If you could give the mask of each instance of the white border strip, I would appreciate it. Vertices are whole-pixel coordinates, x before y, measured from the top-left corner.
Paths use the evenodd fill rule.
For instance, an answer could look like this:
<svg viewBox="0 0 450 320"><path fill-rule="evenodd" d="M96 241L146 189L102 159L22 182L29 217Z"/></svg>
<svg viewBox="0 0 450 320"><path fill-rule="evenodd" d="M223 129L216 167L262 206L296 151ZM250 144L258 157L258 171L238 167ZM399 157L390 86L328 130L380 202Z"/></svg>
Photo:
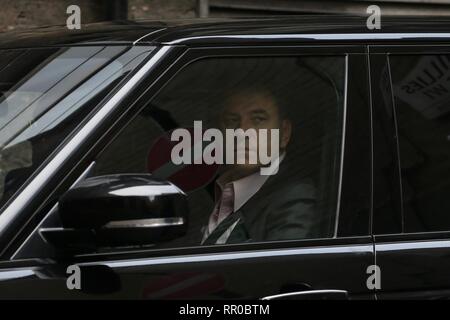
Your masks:
<svg viewBox="0 0 450 320"><path fill-rule="evenodd" d="M344 158L345 148L346 134L347 112L347 107L348 85L348 68L349 70L348 53L345 58L345 71L344 96L343 111L342 140L340 160L339 184L338 188L337 203L335 226L334 234L334 238L337 238L337 235L339 224L340 211L341 203L342 183L344 166Z"/></svg>
<svg viewBox="0 0 450 320"><path fill-rule="evenodd" d="M439 249L446 248L450 249L450 240L415 240L409 241L388 243L384 243L380 242L375 244L376 250L379 252L406 250L413 251L411 250L434 249ZM400 241L402 240L397 240Z"/></svg>
<svg viewBox="0 0 450 320"><path fill-rule="evenodd" d="M159 257L151 258L116 261L80 263L78 265L95 265L102 264L114 268L136 267L171 264L179 264L205 262L222 261L238 260L242 259L269 258L289 256L308 255L329 253L330 254L366 253L372 254L373 250L373 244L362 244L360 245L346 245L331 247L316 247L288 249L250 251L242 252L231 252L223 253L203 254L189 255L174 257Z"/></svg>
<svg viewBox="0 0 450 320"><path fill-rule="evenodd" d="M149 33L146 34L139 38L133 42L133 46L135 46L137 44L145 38L153 34L161 32L167 29L168 28L161 28L163 29L158 29Z"/></svg>
<svg viewBox="0 0 450 320"><path fill-rule="evenodd" d="M209 36L189 37L164 43L171 45L180 44L194 40L234 39L232 40L241 39L246 40L251 39L268 40L272 39L313 40L388 40L415 39L433 39L450 38L450 33L343 33L333 34L327 33L329 34L296 34L260 35L225 35Z"/></svg>

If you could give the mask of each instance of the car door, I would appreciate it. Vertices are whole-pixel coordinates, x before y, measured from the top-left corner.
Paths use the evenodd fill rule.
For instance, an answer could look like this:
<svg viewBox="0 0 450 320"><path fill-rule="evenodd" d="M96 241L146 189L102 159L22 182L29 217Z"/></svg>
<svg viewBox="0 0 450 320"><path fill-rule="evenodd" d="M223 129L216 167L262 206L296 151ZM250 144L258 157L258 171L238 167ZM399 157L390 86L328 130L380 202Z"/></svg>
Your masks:
<svg viewBox="0 0 450 320"><path fill-rule="evenodd" d="M228 299L291 298L298 299L373 298L375 294L367 287L368 267L374 264L373 243L370 235L371 163L371 122L369 105L367 55L364 46L299 46L261 47L256 45L244 47L161 47L152 60L152 68L144 64L138 72L129 99L118 100L115 115L98 122L89 140L77 145L80 151L58 169L66 178L46 197L35 197L33 201L42 201L35 209L45 218L35 221L28 234L10 243L0 267L0 293L3 298L69 298ZM242 210L263 212L257 201L275 203L281 200L269 197L285 187L289 179L299 178L299 184L289 184L290 191L296 191L297 185L314 186L314 197L303 204L314 204L314 223L318 231L312 235L277 232L266 238L234 238L229 233L222 243L204 244L202 238L215 202L213 190L217 171L211 172L210 167L197 169L187 165L182 173L170 171L164 177L185 191L189 204L189 227L185 236L148 246L122 247L106 246L87 253L70 254L56 250L40 236L41 229L60 226L57 202L62 193L80 181L105 174L127 174L145 171L154 174L167 163L167 134L178 128L191 129L198 121L209 128L217 126L216 119L228 105L223 102L238 91L242 100L242 87L254 90L270 89L277 92L272 100L265 91L263 104L269 101L287 107L292 132L281 167L290 165L286 180L279 179L277 184L264 184L253 196L265 189L267 197L244 199L241 193L234 200L245 202ZM81 278L81 289L68 288L68 280L75 264ZM304 214L305 206L294 210L288 202L283 202L291 215ZM251 223L248 232L255 237L259 234ZM256 214L253 224L265 227ZM295 197L305 197L305 187ZM310 220L300 220L299 224L309 224ZM273 208L267 215L279 214ZM277 223L286 223L282 215ZM282 199L286 193L278 193Z"/></svg>
<svg viewBox="0 0 450 320"><path fill-rule="evenodd" d="M376 260L381 272L381 289L377 291L377 297L381 299L417 298L422 299L448 299L450 286L449 277L449 234L450 226L448 218L450 182L448 163L450 153L448 132L450 123L448 115L449 97L448 92L449 46L422 45L374 46L370 48L370 55L374 124L374 231L376 243Z"/></svg>

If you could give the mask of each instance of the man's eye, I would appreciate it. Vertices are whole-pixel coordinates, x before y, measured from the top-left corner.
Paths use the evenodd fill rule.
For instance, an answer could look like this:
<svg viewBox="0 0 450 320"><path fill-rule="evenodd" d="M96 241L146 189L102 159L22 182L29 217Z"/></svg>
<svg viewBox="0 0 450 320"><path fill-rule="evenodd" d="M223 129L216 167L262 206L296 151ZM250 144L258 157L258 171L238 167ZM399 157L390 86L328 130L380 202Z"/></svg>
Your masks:
<svg viewBox="0 0 450 320"><path fill-rule="evenodd" d="M253 120L254 123L260 123L266 120L266 118L264 117L254 117Z"/></svg>

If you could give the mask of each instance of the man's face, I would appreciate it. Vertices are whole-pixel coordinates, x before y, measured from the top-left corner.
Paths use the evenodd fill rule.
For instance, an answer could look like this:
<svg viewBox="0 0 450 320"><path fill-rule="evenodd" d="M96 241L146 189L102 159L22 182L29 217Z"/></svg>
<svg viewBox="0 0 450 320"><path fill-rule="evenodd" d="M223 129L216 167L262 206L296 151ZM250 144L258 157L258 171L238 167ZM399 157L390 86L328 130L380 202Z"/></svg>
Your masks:
<svg viewBox="0 0 450 320"><path fill-rule="evenodd" d="M245 158L245 164L237 164L230 166L237 170L241 170L249 173L257 170L261 165L259 157L259 149L260 143L266 144L269 155L272 154L270 129L279 129L279 153L285 149L289 141L291 130L291 124L289 120L281 119L278 105L274 99L270 94L262 92L248 92L236 94L230 97L226 100L220 119L220 125L225 137L225 129L241 129L245 131L249 129L256 129L257 137L256 143L249 143L249 139L245 141L245 150L239 149L236 143L234 150L236 157ZM263 142L259 140L259 129L267 129L267 141ZM250 154L257 158L257 164L250 164Z"/></svg>

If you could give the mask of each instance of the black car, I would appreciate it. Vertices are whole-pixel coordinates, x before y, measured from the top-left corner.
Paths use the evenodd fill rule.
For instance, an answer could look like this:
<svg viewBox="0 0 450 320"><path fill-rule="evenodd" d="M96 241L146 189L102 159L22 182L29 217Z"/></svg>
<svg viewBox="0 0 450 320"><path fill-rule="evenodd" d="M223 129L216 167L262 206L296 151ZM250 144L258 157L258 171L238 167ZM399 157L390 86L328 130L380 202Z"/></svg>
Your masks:
<svg viewBox="0 0 450 320"><path fill-rule="evenodd" d="M0 34L0 299L86 299L95 298L180 299L372 299L410 298L433 299L450 297L450 32L450 20L431 18L382 18L381 29L368 30L365 17L308 16L300 17L104 24L84 25L80 31L54 27ZM237 136L219 142L223 132L233 134L239 129L253 129L278 134L270 137L270 162L277 161L276 170L263 174L260 150L255 165L245 169L234 158L237 149L225 149ZM249 158L253 151L246 147L244 156ZM248 171L249 175L227 173ZM230 162L222 160L231 153Z"/></svg>

